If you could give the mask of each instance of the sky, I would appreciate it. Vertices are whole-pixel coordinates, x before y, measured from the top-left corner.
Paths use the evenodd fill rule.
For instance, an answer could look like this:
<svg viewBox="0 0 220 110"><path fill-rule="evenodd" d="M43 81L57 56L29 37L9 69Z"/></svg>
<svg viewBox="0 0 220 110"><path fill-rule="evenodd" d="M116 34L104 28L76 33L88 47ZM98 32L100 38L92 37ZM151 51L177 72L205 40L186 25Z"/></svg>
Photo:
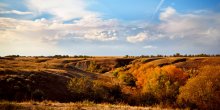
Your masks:
<svg viewBox="0 0 220 110"><path fill-rule="evenodd" d="M102 56L141 55L158 55L156 54L171 55L176 53L187 54L198 54L202 53L209 54L220 54L220 0L0 0L0 56L11 55L37 56L40 55L87 55Z"/></svg>

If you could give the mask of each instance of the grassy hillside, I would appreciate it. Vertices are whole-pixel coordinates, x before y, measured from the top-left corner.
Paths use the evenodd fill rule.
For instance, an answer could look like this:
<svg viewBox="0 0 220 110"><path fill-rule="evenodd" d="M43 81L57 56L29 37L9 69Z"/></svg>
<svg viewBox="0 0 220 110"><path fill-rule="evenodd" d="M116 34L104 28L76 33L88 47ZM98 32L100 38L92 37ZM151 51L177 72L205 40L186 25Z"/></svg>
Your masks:
<svg viewBox="0 0 220 110"><path fill-rule="evenodd" d="M67 88L67 84L71 78L76 78L87 77L93 80L99 80L112 81L106 76L101 75L96 71L102 70L109 71L114 69L114 68L128 64L132 59L110 58L112 59L106 58L86 58L88 59L82 58L43 58L21 57L16 58L1 58L0 61L0 99L15 100L27 100L35 98L39 99L43 99L59 101L63 102L70 101L74 99Z"/></svg>
<svg viewBox="0 0 220 110"><path fill-rule="evenodd" d="M216 98L220 97L220 84L219 80L220 68L220 57L174 57L134 58L99 57L93 58L63 58L29 57L19 57L15 58L3 57L0 60L0 100L19 101L24 101L35 100L40 101L47 100L63 102L74 102L86 100L92 101L96 103L102 103L104 102L117 104L118 103L123 103L131 105L147 106L158 105L162 105L162 107L180 107L185 108L185 107L205 109L211 108L214 109L219 106L212 103L217 103ZM209 85L202 81L198 78L203 78ZM201 91L195 88L201 88L202 92L191 92L194 91ZM190 93L192 97L188 97L186 93ZM198 85L199 83L205 83L204 85ZM205 88L210 88L206 90L202 90ZM203 102L207 102L208 104L203 104ZM215 77L209 77L211 76L217 76ZM203 101L198 101L199 99Z"/></svg>

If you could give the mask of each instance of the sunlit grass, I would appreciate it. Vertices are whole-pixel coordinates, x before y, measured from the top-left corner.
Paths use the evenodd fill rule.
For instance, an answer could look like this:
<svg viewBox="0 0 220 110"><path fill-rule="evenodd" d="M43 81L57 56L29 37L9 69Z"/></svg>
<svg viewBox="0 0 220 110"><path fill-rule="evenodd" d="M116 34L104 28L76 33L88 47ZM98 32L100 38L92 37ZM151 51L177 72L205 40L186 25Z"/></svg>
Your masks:
<svg viewBox="0 0 220 110"><path fill-rule="evenodd" d="M105 103L97 104L93 102L89 101L76 102L66 103L62 103L49 101L35 102L37 101L19 102L14 102L4 101L0 101L0 106L1 110L37 110L153 110L162 109L159 105L152 107L145 107L135 106L131 106L121 103L120 103L116 105L108 103Z"/></svg>

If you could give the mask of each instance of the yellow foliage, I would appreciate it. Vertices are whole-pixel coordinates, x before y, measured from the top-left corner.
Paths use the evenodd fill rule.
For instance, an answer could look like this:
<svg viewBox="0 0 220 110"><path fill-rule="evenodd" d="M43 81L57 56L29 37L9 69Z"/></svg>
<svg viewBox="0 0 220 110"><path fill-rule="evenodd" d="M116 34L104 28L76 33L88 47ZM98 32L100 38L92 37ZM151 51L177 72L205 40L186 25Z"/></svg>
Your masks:
<svg viewBox="0 0 220 110"><path fill-rule="evenodd" d="M155 95L158 99L162 100L166 100L170 98L171 99L175 99L176 95L178 94L178 90L181 85L185 85L184 84L188 77L189 76L180 69L175 67L176 66L171 65L160 68L161 67L159 67L148 69L144 79L145 80L143 86L143 92L146 93L151 93Z"/></svg>
<svg viewBox="0 0 220 110"><path fill-rule="evenodd" d="M178 97L178 102L187 106L190 106L190 104L195 104L201 109L210 109L214 110L215 109L219 109L220 101L220 66L205 66L199 70L199 74L198 75L194 77L189 79L186 84L186 85L180 88L180 94Z"/></svg>
<svg viewBox="0 0 220 110"><path fill-rule="evenodd" d="M122 75L128 73L130 73L135 77L136 81L136 85L138 88L142 88L142 93L149 93L155 95L159 100L168 99L175 99L179 91L179 87L182 85L184 85L186 80L187 80L188 76L182 69L178 68L173 65L170 65L162 67L156 67L150 63L146 63L148 64L134 64L134 66L131 66L128 70L120 71L119 73Z"/></svg>

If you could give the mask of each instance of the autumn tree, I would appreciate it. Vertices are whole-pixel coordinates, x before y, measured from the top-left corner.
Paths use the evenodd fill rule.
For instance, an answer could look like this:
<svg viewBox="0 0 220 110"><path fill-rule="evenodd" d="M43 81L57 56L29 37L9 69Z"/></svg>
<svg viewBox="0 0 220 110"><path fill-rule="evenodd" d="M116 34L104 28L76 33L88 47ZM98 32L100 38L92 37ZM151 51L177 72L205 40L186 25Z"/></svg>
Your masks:
<svg viewBox="0 0 220 110"><path fill-rule="evenodd" d="M178 102L182 105L186 107L195 105L201 109L210 109L212 110L217 109L215 110L219 109L220 101L220 66L205 66L199 70L199 74L196 76L192 78L187 81L186 85L180 88L180 94L178 97Z"/></svg>
<svg viewBox="0 0 220 110"><path fill-rule="evenodd" d="M185 84L186 79L187 81L188 75L185 73L180 69L175 67L176 66L170 65L169 66L161 67L163 68L157 67L153 69L148 69L148 70L146 74L145 80L146 80L143 86L143 93L149 93L154 95L159 101L167 103L174 102L176 99L177 94L178 96L179 91L179 87Z"/></svg>

